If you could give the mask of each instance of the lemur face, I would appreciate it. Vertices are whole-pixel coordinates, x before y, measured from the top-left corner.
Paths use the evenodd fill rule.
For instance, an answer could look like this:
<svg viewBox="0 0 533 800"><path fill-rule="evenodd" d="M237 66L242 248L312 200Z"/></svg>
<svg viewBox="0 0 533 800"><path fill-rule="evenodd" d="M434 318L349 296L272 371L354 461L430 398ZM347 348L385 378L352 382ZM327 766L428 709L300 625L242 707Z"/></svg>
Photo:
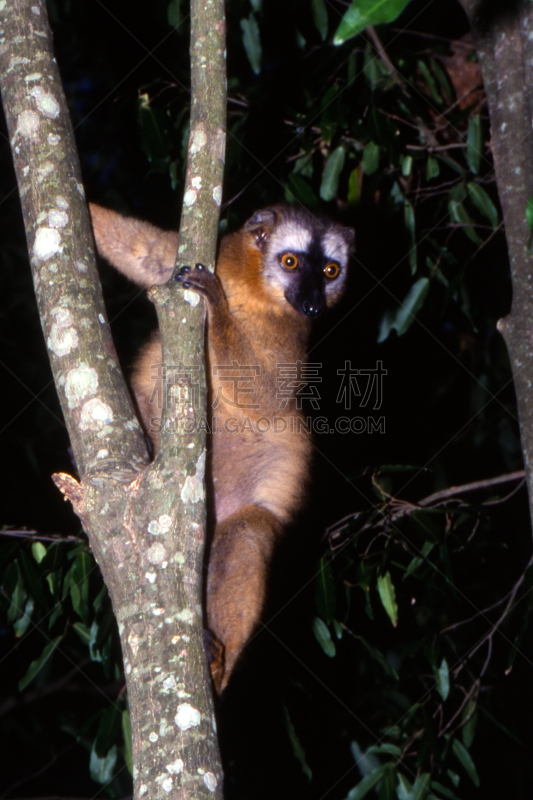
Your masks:
<svg viewBox="0 0 533 800"><path fill-rule="evenodd" d="M263 277L266 289L279 300L282 296L299 314L315 317L338 301L345 288L348 264L354 241L354 231L324 217L293 206L276 206L259 212L247 222L245 228L255 235L256 245L263 255Z"/></svg>

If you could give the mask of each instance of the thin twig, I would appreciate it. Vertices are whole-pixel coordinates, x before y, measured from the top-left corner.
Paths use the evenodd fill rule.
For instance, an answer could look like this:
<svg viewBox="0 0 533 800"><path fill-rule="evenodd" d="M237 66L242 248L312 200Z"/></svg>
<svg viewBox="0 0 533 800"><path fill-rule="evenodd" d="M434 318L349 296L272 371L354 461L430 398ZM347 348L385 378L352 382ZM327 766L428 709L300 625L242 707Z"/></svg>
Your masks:
<svg viewBox="0 0 533 800"><path fill-rule="evenodd" d="M68 535L64 536L60 534L41 534L37 531L33 530L16 530L8 529L6 530L0 530L0 536L46 541L77 542L87 542L86 538L82 536Z"/></svg>
<svg viewBox="0 0 533 800"><path fill-rule="evenodd" d="M526 477L523 469L515 472L483 480L473 482L459 486L452 486L434 493L428 496L417 503L418 507L426 507L431 505L438 501L461 494L498 485L515 480L522 480Z"/></svg>

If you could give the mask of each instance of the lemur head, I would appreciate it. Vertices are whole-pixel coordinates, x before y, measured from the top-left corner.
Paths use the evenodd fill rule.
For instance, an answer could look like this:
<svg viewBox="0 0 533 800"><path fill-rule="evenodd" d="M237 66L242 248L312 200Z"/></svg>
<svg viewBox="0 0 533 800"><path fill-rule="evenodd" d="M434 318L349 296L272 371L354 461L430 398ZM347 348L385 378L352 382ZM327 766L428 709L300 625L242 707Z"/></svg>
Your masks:
<svg viewBox="0 0 533 800"><path fill-rule="evenodd" d="M298 313L312 317L318 316L325 308L329 308L339 300L345 288L348 263L354 243L354 231L321 215L293 205L268 207L258 212L245 223L244 229L254 237L256 247L262 254L262 274L266 290L278 298L284 297Z"/></svg>

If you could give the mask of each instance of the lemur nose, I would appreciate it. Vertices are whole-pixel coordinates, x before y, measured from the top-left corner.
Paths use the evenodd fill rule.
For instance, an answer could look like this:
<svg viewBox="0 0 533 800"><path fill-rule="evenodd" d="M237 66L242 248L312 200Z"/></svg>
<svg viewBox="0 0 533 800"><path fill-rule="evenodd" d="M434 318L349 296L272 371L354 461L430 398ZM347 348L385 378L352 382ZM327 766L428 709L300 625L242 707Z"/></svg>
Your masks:
<svg viewBox="0 0 533 800"><path fill-rule="evenodd" d="M316 317L322 312L323 308L323 304L322 299L316 299L312 301L305 300L302 305L302 308L305 314L312 317Z"/></svg>

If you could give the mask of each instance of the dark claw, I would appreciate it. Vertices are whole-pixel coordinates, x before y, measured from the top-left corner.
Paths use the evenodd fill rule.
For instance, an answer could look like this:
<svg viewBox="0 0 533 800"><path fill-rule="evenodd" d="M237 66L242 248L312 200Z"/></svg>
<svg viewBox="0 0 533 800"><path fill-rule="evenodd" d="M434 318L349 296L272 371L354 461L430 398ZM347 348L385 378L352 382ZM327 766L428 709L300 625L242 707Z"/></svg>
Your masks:
<svg viewBox="0 0 533 800"><path fill-rule="evenodd" d="M183 266L176 275L175 278L177 280L181 280L182 277L187 274L191 271L191 267L189 266Z"/></svg>
<svg viewBox="0 0 533 800"><path fill-rule="evenodd" d="M200 263L196 263L196 269L201 270L205 270L207 269L204 265Z"/></svg>
<svg viewBox="0 0 533 800"><path fill-rule="evenodd" d="M189 282L181 282L182 287L186 289L189 289L191 287L191 283Z"/></svg>

